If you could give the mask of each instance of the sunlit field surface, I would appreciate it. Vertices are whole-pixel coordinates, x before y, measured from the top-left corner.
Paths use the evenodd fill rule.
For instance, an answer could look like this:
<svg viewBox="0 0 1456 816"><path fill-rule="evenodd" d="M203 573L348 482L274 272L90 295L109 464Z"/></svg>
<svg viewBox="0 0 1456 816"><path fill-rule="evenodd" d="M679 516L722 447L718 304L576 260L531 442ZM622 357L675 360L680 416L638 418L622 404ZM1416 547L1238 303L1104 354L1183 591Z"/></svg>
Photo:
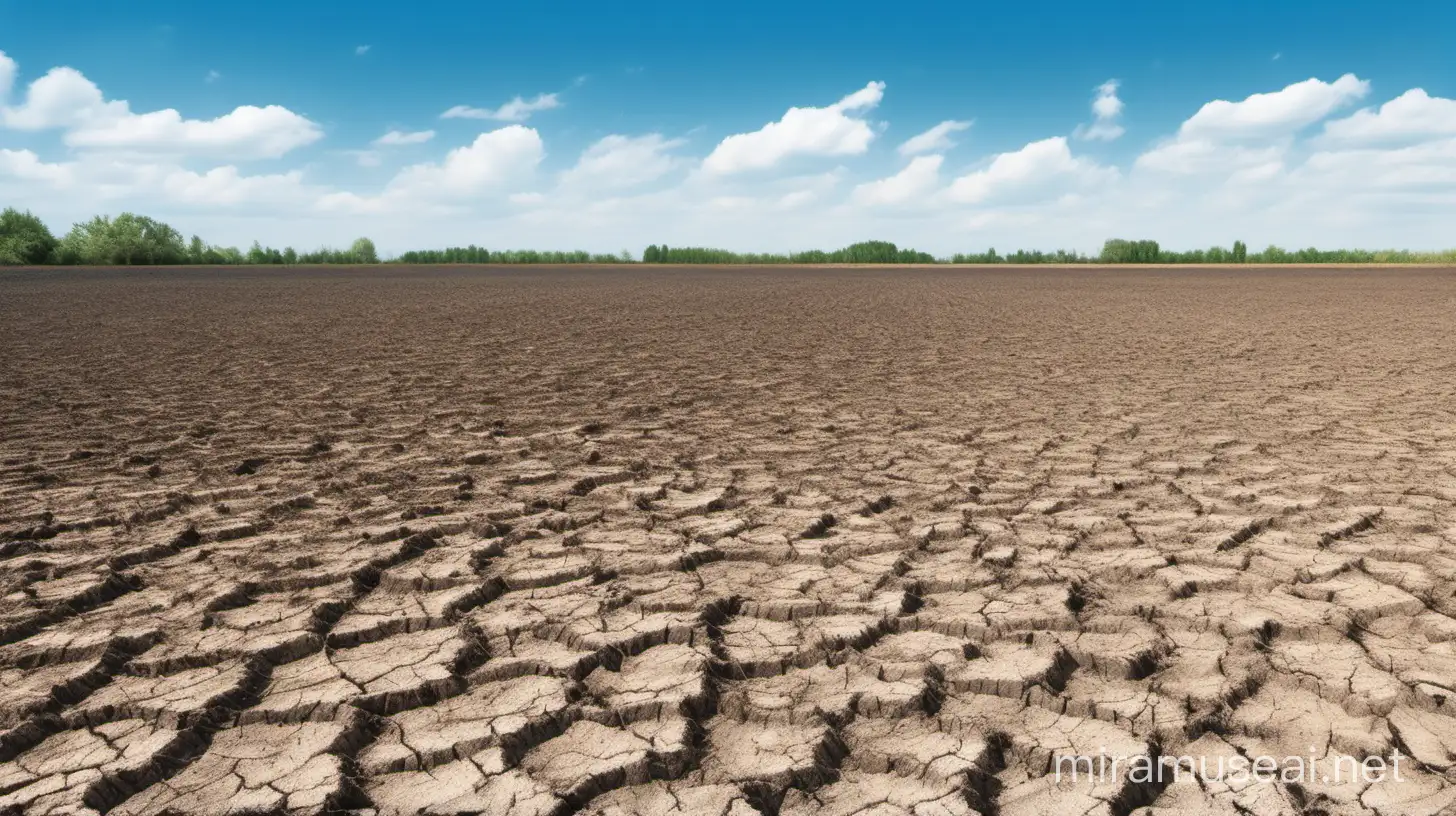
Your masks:
<svg viewBox="0 0 1456 816"><path fill-rule="evenodd" d="M48 270L0 273L0 806L18 813L217 814L232 808L295 812L581 814L1438 814L1456 807L1456 330L1456 276L1449 270L1189 269L388 268ZM1398 779L1145 780L1125 772L1136 757L1309 756L1326 771L1343 758L1404 757ZM1067 756L1121 761L1123 772L1073 782L1053 772Z"/></svg>

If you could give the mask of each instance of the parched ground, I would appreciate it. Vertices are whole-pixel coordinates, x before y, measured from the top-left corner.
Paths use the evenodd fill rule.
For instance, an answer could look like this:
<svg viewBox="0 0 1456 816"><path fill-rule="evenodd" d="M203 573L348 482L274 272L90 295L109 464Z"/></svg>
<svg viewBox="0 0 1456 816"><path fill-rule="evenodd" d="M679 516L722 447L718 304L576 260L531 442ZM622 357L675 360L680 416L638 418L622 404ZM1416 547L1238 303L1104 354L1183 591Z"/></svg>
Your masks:
<svg viewBox="0 0 1456 816"><path fill-rule="evenodd" d="M313 812L638 815L1439 814L1456 809L1456 272L1434 270L828 270L602 269L55 271L0 274L0 812L158 814ZM1136 780L1125 771L1132 757L1313 756L1319 765L1400 753L1401 779L1240 783L1224 779ZM1057 757L1080 755L1124 763L1101 780L1056 783Z"/></svg>

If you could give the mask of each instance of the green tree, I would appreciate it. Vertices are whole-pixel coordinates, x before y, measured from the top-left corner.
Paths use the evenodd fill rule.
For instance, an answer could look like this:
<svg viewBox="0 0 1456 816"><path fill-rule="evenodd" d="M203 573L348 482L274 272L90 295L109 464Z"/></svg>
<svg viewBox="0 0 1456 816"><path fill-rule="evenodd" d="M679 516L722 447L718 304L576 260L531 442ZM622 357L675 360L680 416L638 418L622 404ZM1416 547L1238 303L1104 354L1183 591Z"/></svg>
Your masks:
<svg viewBox="0 0 1456 816"><path fill-rule="evenodd" d="M1248 254L1246 245L1241 240L1236 240L1233 245L1232 250L1232 262L1241 264L1246 262Z"/></svg>
<svg viewBox="0 0 1456 816"><path fill-rule="evenodd" d="M268 263L268 258L267 251L263 248L259 242L255 240L252 245L247 254L247 264L264 264Z"/></svg>
<svg viewBox="0 0 1456 816"><path fill-rule="evenodd" d="M1260 253L1257 253L1253 259L1257 263L1281 264L1286 263L1290 263L1295 260L1295 256L1279 246L1271 244L1264 250Z"/></svg>
<svg viewBox="0 0 1456 816"><path fill-rule="evenodd" d="M63 262L97 265L156 265L181 263L187 261L188 251L179 232L168 225L145 216L123 213L114 219L100 215L88 221L76 224L61 242L58 252Z"/></svg>
<svg viewBox="0 0 1456 816"><path fill-rule="evenodd" d="M292 246L284 248L282 255L282 264L291 265L298 263L298 254Z"/></svg>
<svg viewBox="0 0 1456 816"><path fill-rule="evenodd" d="M360 264L376 264L380 262L374 243L368 237L361 237L353 242L349 251L352 262Z"/></svg>
<svg viewBox="0 0 1456 816"><path fill-rule="evenodd" d="M29 212L23 212L7 207L0 215L0 265L39 265L51 261L59 242L41 220Z"/></svg>
<svg viewBox="0 0 1456 816"><path fill-rule="evenodd" d="M1157 241L1145 240L1131 241L1122 239L1109 239L1105 243L1102 251L1098 259L1101 264L1132 264L1157 263L1163 258Z"/></svg>
<svg viewBox="0 0 1456 816"><path fill-rule="evenodd" d="M210 261L213 263L227 265L240 265L245 263L245 257L241 251L235 247L214 247L210 250L215 256L215 260Z"/></svg>

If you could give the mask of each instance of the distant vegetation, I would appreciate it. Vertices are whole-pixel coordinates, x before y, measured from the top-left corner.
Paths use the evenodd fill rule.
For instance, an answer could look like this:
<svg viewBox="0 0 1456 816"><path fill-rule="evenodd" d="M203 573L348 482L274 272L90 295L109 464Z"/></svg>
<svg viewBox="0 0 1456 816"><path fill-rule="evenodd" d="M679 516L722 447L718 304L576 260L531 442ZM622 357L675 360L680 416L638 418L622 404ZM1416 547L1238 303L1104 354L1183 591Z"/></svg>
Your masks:
<svg viewBox="0 0 1456 816"><path fill-rule="evenodd" d="M428 250L408 251L389 261L390 263L409 264L482 264L486 263L505 264L611 264L632 263L636 261L627 251L617 255L607 254L596 254L580 251L489 250L472 245L462 248L450 248L443 250Z"/></svg>
<svg viewBox="0 0 1456 816"><path fill-rule="evenodd" d="M1437 252L1302 249L1289 251L1274 245L1253 253L1239 240L1231 246L1179 252L1162 249L1157 241L1109 239L1097 256L1070 251L1019 250L1003 256L991 248L982 253L957 253L945 259L883 241L865 241L832 251L813 250L786 254L738 253L720 249L650 245L639 260L626 250L618 254L597 254L578 251L492 250L476 246L410 251L382 260L370 238L359 238L346 249L325 248L301 252L289 247L280 250L255 243L247 250L208 244L195 235L186 241L174 227L145 216L125 212L115 217L101 216L76 224L59 240L37 216L11 208L0 211L0 265L272 265L327 264L354 265L388 263L417 265L432 264L752 264L786 265L803 264L1208 264L1439 263L1456 264L1456 250Z"/></svg>
<svg viewBox="0 0 1456 816"><path fill-rule="evenodd" d="M867 241L829 252L817 250L788 254L741 254L722 250L702 248L672 248L666 245L651 245L644 251L642 262L664 264L895 264L912 263L927 264L939 262L935 257L927 253L898 248L894 243L879 241Z"/></svg>

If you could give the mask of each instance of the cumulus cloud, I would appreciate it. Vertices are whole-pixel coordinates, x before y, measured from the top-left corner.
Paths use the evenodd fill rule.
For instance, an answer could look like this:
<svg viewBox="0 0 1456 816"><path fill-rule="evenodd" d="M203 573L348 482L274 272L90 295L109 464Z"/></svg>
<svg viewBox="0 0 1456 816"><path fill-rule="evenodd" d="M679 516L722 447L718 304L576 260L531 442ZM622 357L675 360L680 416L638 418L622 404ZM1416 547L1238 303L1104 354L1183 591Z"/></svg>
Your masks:
<svg viewBox="0 0 1456 816"><path fill-rule="evenodd" d="M371 144L375 146L397 146L421 144L430 141L436 135L434 130L407 132L397 130L392 130L375 139Z"/></svg>
<svg viewBox="0 0 1456 816"><path fill-rule="evenodd" d="M1255 167L1281 166L1288 149L1284 143L1260 146L1239 144L1226 144L1207 139L1172 139L1152 148L1138 157L1134 165L1137 169L1184 176L1212 174L1225 175Z"/></svg>
<svg viewBox="0 0 1456 816"><path fill-rule="evenodd" d="M1337 110L1368 95L1370 83L1347 72L1331 84L1314 78L1289 85L1279 91L1253 94L1239 102L1216 100L1207 103L1181 126L1178 135L1180 139L1259 138L1292 134L1328 116Z"/></svg>
<svg viewBox="0 0 1456 816"><path fill-rule="evenodd" d="M1369 93L1369 82L1347 73L1331 83L1312 78L1273 92L1252 94L1239 103L1218 99L1205 104L1181 126L1175 135L1159 142L1136 159L1134 165L1137 170L1167 175L1215 177L1234 184L1266 182L1282 175L1289 165L1298 132Z"/></svg>
<svg viewBox="0 0 1456 816"><path fill-rule="evenodd" d="M281 106L270 105L265 107L243 106L213 120L184 120L176 110L169 109L143 114L129 114L108 119L93 119L66 134L64 141L74 147L121 149L145 151L178 152L233 156L244 158L276 158L322 138L322 130L315 123Z"/></svg>
<svg viewBox="0 0 1456 816"><path fill-rule="evenodd" d="M323 137L319 125L281 106L243 106L212 120L187 120L174 108L146 113L133 113L125 101L107 101L98 86L76 70L58 66L30 84L22 104L0 108L0 123L10 129L31 131L51 129L64 129L63 140L68 146L82 148L217 155L244 158L275 158Z"/></svg>
<svg viewBox="0 0 1456 816"><path fill-rule="evenodd" d="M1118 122L1125 105L1117 95L1120 84L1118 80L1112 78L1097 87L1092 105L1094 120L1093 124L1079 126L1074 133L1078 138L1097 141L1112 141L1123 135L1125 130Z"/></svg>
<svg viewBox="0 0 1456 816"><path fill-rule="evenodd" d="M320 194L314 201L314 209L323 213L358 215L407 212L413 214L447 211L462 212L471 205L493 199L505 201L513 185L530 177L544 156L543 142L536 130L520 125L512 125L480 134L471 144L451 149L442 161L414 164L399 171L380 193L371 194L339 190Z"/></svg>
<svg viewBox="0 0 1456 816"><path fill-rule="evenodd" d="M180 203L203 206L232 206L245 203L280 202L297 199L306 194L301 171L295 171L279 174L245 176L233 165L214 168L202 174L181 169L167 174L162 183L162 188L168 199Z"/></svg>
<svg viewBox="0 0 1456 816"><path fill-rule="evenodd" d="M770 168L789 157L798 155L841 156L864 154L875 137L875 133L868 122L854 114L866 112L876 107L883 97L885 82L870 82L867 86L826 107L790 108L782 118L756 131L727 136L702 163L703 170L709 174L720 175Z"/></svg>
<svg viewBox="0 0 1456 816"><path fill-rule="evenodd" d="M900 205L924 198L939 185L939 170L945 157L940 154L914 157L906 167L893 176L859 185L853 190L852 199L855 203L869 206Z"/></svg>
<svg viewBox="0 0 1456 816"><path fill-rule="evenodd" d="M973 122L967 121L946 120L907 140L896 148L901 156L909 156L926 153L944 153L955 146L955 142L950 138L951 134L969 129Z"/></svg>
<svg viewBox="0 0 1456 816"><path fill-rule="evenodd" d="M594 187L617 188L630 187L654 181L673 171L683 162L668 152L686 143L680 139L667 139L656 133L638 137L610 135L589 146L582 154L574 166L562 173L561 180L564 185L575 187Z"/></svg>
<svg viewBox="0 0 1456 816"><path fill-rule="evenodd" d="M1055 137L1027 144L1021 150L997 154L986 168L958 177L947 192L952 201L969 204L983 204L999 199L1045 198L1070 189L1093 186L1113 180L1118 176L1116 169L1102 166L1086 158L1073 157L1065 137Z"/></svg>
<svg viewBox="0 0 1456 816"><path fill-rule="evenodd" d="M532 114L562 107L557 93L542 93L528 101L519 95L496 109L470 107L463 105L457 105L440 114L442 119L469 119L520 122L526 121Z"/></svg>
<svg viewBox="0 0 1456 816"><path fill-rule="evenodd" d="M103 122L112 121L129 115L129 110L125 102L106 102L99 88L77 70L67 67L56 67L28 86L23 104L0 110L0 120L7 128L19 130L36 130L79 127L94 121Z"/></svg>
<svg viewBox="0 0 1456 816"><path fill-rule="evenodd" d="M423 195L471 196L508 183L533 171L544 156L543 142L535 129L519 125L511 125L500 129L480 134L471 144L450 150L442 162L418 164L404 169L390 183L388 191Z"/></svg>
<svg viewBox="0 0 1456 816"><path fill-rule="evenodd" d="M70 163L47 163L42 161L37 154L29 150L18 150L0 149L0 176L25 181L39 181L57 185L67 184L74 179L75 165Z"/></svg>
<svg viewBox="0 0 1456 816"><path fill-rule="evenodd" d="M1411 141L1435 137L1456 136L1456 100L1430 96L1422 89L1416 87L1374 109L1366 107L1347 118L1326 122L1322 136L1326 143L1366 143Z"/></svg>
<svg viewBox="0 0 1456 816"><path fill-rule="evenodd" d="M0 50L0 103L4 103L7 99L14 82L17 71L17 66L14 60Z"/></svg>
<svg viewBox="0 0 1456 816"><path fill-rule="evenodd" d="M96 154L69 161L53 163L43 161L31 150L0 150L0 181L30 182L44 189L61 193L69 191L83 196L86 204L91 207L98 198L103 200L144 198L151 204L182 204L191 207L234 207L247 204L292 204L301 206L319 192L304 185L301 171L262 175L246 175L233 165L223 166L199 173L171 164L132 161Z"/></svg>
<svg viewBox="0 0 1456 816"><path fill-rule="evenodd" d="M1374 148L1320 151L1312 154L1305 163L1294 172L1293 178L1300 183L1316 183L1346 191L1363 189L1382 190L1432 188L1456 189L1456 139L1447 138L1391 149Z"/></svg>

